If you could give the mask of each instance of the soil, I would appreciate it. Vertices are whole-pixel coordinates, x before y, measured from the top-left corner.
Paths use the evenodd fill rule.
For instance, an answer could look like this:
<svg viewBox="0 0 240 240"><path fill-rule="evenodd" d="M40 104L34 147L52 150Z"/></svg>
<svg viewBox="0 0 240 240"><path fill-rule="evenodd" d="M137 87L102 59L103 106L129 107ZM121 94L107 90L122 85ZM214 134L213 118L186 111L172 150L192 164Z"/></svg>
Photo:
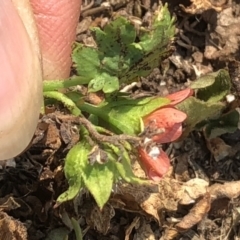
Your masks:
<svg viewBox="0 0 240 240"><path fill-rule="evenodd" d="M72 217L78 220L84 235L83 240L153 240L189 239L196 240L240 239L240 143L240 130L232 134L225 134L213 142L208 142L200 131L193 132L186 138L180 142L168 144L165 147L171 159L171 169L161 182L145 186L133 185L124 183L116 185L107 204L100 210L91 196L87 191L82 191L74 201L70 201L59 206L55 205L57 197L68 188L63 171L64 159L68 151L80 138L75 126L69 119L50 118L42 115L35 136L29 149L20 156L11 161L6 162L0 171L0 229L0 239L32 240L49 239L57 240L68 234L68 240L76 239L71 222ZM147 78L141 78L139 82L127 87L128 91L135 97L146 95L165 95L186 88L193 81L202 75L216 71L222 68L229 69L233 83L232 93L237 97L240 91L239 83L240 33L240 1L214 0L193 0L189 1L169 0L160 2L156 0L121 0L93 1L83 0L82 12L77 31L77 41L87 44L92 44L92 39L89 28L93 26L102 27L109 22L114 14L123 15L135 21L140 21L142 25L150 13L150 16L159 4L168 3L170 12L176 19L176 36L173 43L174 49L173 53L166 59ZM142 176L143 172L136 161L133 166L136 175ZM49 105L46 112L54 114L61 106L53 106Z"/></svg>

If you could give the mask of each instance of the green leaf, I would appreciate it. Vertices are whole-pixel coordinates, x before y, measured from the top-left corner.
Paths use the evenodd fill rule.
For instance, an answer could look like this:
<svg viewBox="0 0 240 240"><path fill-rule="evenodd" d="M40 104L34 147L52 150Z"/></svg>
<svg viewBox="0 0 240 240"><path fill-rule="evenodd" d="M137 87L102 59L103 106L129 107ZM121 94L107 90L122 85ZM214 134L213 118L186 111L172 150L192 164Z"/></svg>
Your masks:
<svg viewBox="0 0 240 240"><path fill-rule="evenodd" d="M225 106L221 103L207 103L198 99L194 97L190 97L185 100L179 104L177 106L178 109L186 113L187 114L186 127L187 128L186 132L189 132L193 130L196 124L200 123L202 121L219 117L223 110Z"/></svg>
<svg viewBox="0 0 240 240"><path fill-rule="evenodd" d="M94 78L100 74L100 66L101 66L99 58L99 53L97 49L86 47L84 45L76 43L74 49L72 53L72 57L73 61L77 64L74 65L81 79L88 79L89 81Z"/></svg>
<svg viewBox="0 0 240 240"><path fill-rule="evenodd" d="M141 119L142 117L167 104L170 102L168 99L159 97L152 97L148 98L131 100L130 99L121 101L110 102L103 106L94 106L86 103L77 105L80 109L89 113L97 115L97 116L110 124L114 130L118 133L123 133L132 135L140 133L142 129L141 124Z"/></svg>
<svg viewBox="0 0 240 240"><path fill-rule="evenodd" d="M88 91L91 92L95 92L101 90L102 90L106 93L110 93L114 91L119 88L119 82L117 77L113 77L107 74L103 73L102 74L95 78L90 81L88 87L89 87Z"/></svg>
<svg viewBox="0 0 240 240"><path fill-rule="evenodd" d="M147 182L148 181L137 178L134 174L132 170L131 161L129 154L125 149L121 149L121 151L118 147L111 145L111 147L116 155L117 156L119 156L120 160L121 161L114 161L116 167L121 178L127 182L132 183L142 184Z"/></svg>
<svg viewBox="0 0 240 240"><path fill-rule="evenodd" d="M82 159L86 158L86 157L88 153L87 146L85 147L87 148L81 147L84 144L81 142L73 147L69 152L67 155L65 162L64 170L66 178L68 182L69 186L68 190L60 195L57 200L58 203L62 203L66 201L72 200L79 192L82 187L82 179L81 174L79 174L81 171L81 163Z"/></svg>
<svg viewBox="0 0 240 240"><path fill-rule="evenodd" d="M83 182L93 196L97 203L100 208L106 203L110 195L114 178L116 171L114 164L110 161L104 164L100 164L96 163L93 165L90 164L88 160L88 155L92 148L88 142L83 138L82 141L73 147L69 152L66 158L65 163L64 170L66 178L69 184L69 189L59 197L57 201L60 203L72 199L78 194Z"/></svg>
<svg viewBox="0 0 240 240"><path fill-rule="evenodd" d="M128 72L121 75L120 80L122 82L130 82L140 76L144 77L149 75L153 69L159 65L160 61L169 55L171 51L170 45L173 39L174 33L175 32L174 23L175 19L171 17L166 4L165 6L159 8L155 13L153 17L153 21L152 30L145 30L141 31L139 36L140 40L138 43L134 43L133 46L138 49L142 51L144 56L138 61L130 66L130 68Z"/></svg>
<svg viewBox="0 0 240 240"><path fill-rule="evenodd" d="M190 87L193 89L204 89L214 84L215 80L216 76L217 78L218 72L212 72L214 73L209 73L200 77L191 84Z"/></svg>
<svg viewBox="0 0 240 240"><path fill-rule="evenodd" d="M191 88L196 89L198 89L197 93L197 97L202 100L209 102L216 103L224 98L230 91L231 86L231 82L229 74L226 70L220 70L216 72L204 76L199 78L198 80L191 84Z"/></svg>
<svg viewBox="0 0 240 240"><path fill-rule="evenodd" d="M175 20L176 19L172 18L168 10L167 5L164 6L159 8L155 13L153 22L152 27L155 30L151 31L143 31L141 32L139 45L143 48L145 52L151 52L155 49L158 49L167 44L169 44L169 41L174 34L174 30L173 24ZM158 46L161 45L163 46Z"/></svg>
<svg viewBox="0 0 240 240"><path fill-rule="evenodd" d="M170 50L170 45L174 35L174 24L166 5L155 12L153 19L153 24L151 30L147 29L144 29L137 40L137 35L136 30L132 24L126 19L121 16L110 23L102 30L99 28L93 28L92 31L96 41L97 48L93 48L80 44L76 44L75 48L72 55L72 58L78 74L83 81L89 80L89 91L97 91L102 90L106 93L110 93L118 90L120 85L120 84L133 81L136 77L143 76L147 76L153 69L159 65L160 60L168 54Z"/></svg>
<svg viewBox="0 0 240 240"><path fill-rule="evenodd" d="M102 53L108 54L114 47L114 50L119 52L118 53L120 54L122 50L122 46L126 46L130 44L135 41L136 35L136 31L133 25L134 24L129 24L129 22L126 18L119 17L114 21L110 22L104 29L104 31L103 31L98 28L92 28L95 33L95 38L98 43L98 47L104 52ZM119 42L116 41L121 41L119 45Z"/></svg>
<svg viewBox="0 0 240 240"><path fill-rule="evenodd" d="M219 118L216 120L211 120L207 125L205 129L206 136L209 138L214 138L223 134L227 133L231 133L235 132L238 128L239 116L239 112L236 110L234 110L230 112L223 115Z"/></svg>
<svg viewBox="0 0 240 240"><path fill-rule="evenodd" d="M92 166L88 163L83 170L82 174L83 180L86 186L90 192L93 196L99 207L102 208L109 198L112 190L113 183L115 176L114 177L115 167L112 161L108 161L107 163L102 164L96 163Z"/></svg>

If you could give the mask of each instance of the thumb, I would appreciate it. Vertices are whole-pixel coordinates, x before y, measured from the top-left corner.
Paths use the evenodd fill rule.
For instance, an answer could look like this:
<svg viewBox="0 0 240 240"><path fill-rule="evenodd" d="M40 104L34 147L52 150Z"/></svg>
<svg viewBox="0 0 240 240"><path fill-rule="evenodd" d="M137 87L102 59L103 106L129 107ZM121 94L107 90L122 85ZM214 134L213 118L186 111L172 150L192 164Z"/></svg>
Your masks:
<svg viewBox="0 0 240 240"><path fill-rule="evenodd" d="M8 159L17 155L28 145L32 137L37 124L38 116L42 101L42 73L40 61L40 54L36 28L28 0L17 1L19 0L6 0L1 2L0 15L0 58L1 66L0 89L0 160ZM29 24L24 25L24 21Z"/></svg>

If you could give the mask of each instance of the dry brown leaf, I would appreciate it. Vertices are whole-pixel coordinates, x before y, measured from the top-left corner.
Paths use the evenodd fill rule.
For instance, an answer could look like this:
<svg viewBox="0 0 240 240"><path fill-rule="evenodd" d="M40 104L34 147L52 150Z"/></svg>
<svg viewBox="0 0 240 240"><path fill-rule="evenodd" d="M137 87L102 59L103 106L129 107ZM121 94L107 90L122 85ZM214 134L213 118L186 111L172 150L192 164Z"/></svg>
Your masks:
<svg viewBox="0 0 240 240"><path fill-rule="evenodd" d="M207 10L212 9L213 9L218 12L222 11L222 10L225 6L227 2L227 0L191 0L192 4L188 7L186 7L181 4L180 3L180 7L187 13L194 14L200 14Z"/></svg>
<svg viewBox="0 0 240 240"><path fill-rule="evenodd" d="M155 184L147 185L136 185L126 184L128 183L120 185L119 188L119 192L114 194L112 199L111 200L111 201L115 201L115 208L118 203L118 208L123 209L126 211L134 212L138 212L144 214L145 211L147 213L154 217L157 221L160 221L158 213L158 210L164 207L162 203L162 199L159 193L158 186L155 182ZM118 201L115 200L118 199Z"/></svg>
<svg viewBox="0 0 240 240"><path fill-rule="evenodd" d="M152 183L148 185L140 185L122 184L118 187L119 191L113 195L110 201L115 207L126 210L126 211L143 213L145 212L150 215L154 217L160 223L159 212L164 210L171 211L176 211L178 206L178 201L179 201L177 193L182 187L182 184L177 181L172 179L165 178L159 183L152 182Z"/></svg>
<svg viewBox="0 0 240 240"><path fill-rule="evenodd" d="M92 22L92 18L90 17L85 17L83 20L78 23L76 31L76 35L78 35L88 30Z"/></svg>
<svg viewBox="0 0 240 240"><path fill-rule="evenodd" d="M215 160L217 161L221 160L230 154L231 150L232 147L228 145L220 138L215 138L207 139L206 137L207 142L207 146L210 151L213 155Z"/></svg>
<svg viewBox="0 0 240 240"><path fill-rule="evenodd" d="M20 206L11 195L8 195L3 198L0 198L0 211L4 211L6 212L12 210L13 210L20 207Z"/></svg>
<svg viewBox="0 0 240 240"><path fill-rule="evenodd" d="M46 135L46 139L45 143L47 147L49 147L54 150L56 150L60 148L61 144L60 136L59 131L56 126L55 124L50 124L48 127Z"/></svg>
<svg viewBox="0 0 240 240"><path fill-rule="evenodd" d="M210 59L219 59L223 61L229 61L232 57L238 59L239 59L238 52L238 48L240 41L240 32L239 23L240 19L239 14L235 14L232 5L219 13L215 13L211 11L203 13L203 18L208 24L208 29L209 29L206 33L206 45L204 53L205 58Z"/></svg>
<svg viewBox="0 0 240 240"><path fill-rule="evenodd" d="M160 194L158 193L151 193L149 196L149 198L145 200L141 203L140 204L141 207L144 211L152 216L160 222L159 215L159 213L158 212L162 210L164 207L163 203L163 199L160 198Z"/></svg>
<svg viewBox="0 0 240 240"><path fill-rule="evenodd" d="M236 181L234 182L229 182L222 184L215 184L209 187L209 191L211 195L212 201L217 199L219 198L223 198L228 197L226 198L232 199L237 197L240 196L240 181Z"/></svg>
<svg viewBox="0 0 240 240"><path fill-rule="evenodd" d="M17 220L12 218L5 213L4 212L0 212L0 239L3 240L27 240L27 230L23 223Z"/></svg>
<svg viewBox="0 0 240 240"><path fill-rule="evenodd" d="M201 197L206 194L209 183L206 181L202 179L198 178L194 178L183 184L183 185L181 189L178 193L179 201L180 204L187 205L194 203L199 197Z"/></svg>
<svg viewBox="0 0 240 240"><path fill-rule="evenodd" d="M87 220L88 225L92 226L91 227L104 235L106 235L108 231L110 226L110 222L112 218L115 214L115 210L113 208L110 204L106 204L103 208L102 210L95 204L89 209L89 213L86 220Z"/></svg>
<svg viewBox="0 0 240 240"><path fill-rule="evenodd" d="M222 184L215 184L209 187L208 188L206 194L197 202L186 216L184 216L182 220L177 224L176 225L177 230L181 232L181 231L185 231L191 228L196 224L200 222L203 218L209 211L211 208L211 203L214 201L227 198L232 199L237 197L240 196L240 181L235 181L237 182L230 182ZM196 184L195 187L197 187Z"/></svg>
<svg viewBox="0 0 240 240"><path fill-rule="evenodd" d="M176 238L179 234L179 232L174 228L167 228L163 233L162 238L161 236L160 240L171 240L176 239Z"/></svg>
<svg viewBox="0 0 240 240"><path fill-rule="evenodd" d="M186 181L190 180L190 177L188 169L188 157L189 153L185 153L181 154L178 158L177 156L177 163L175 169L175 177L178 181L182 182L186 182Z"/></svg>
<svg viewBox="0 0 240 240"><path fill-rule="evenodd" d="M156 239L155 236L154 232L153 232L149 223L147 223L145 218L141 218L140 222L139 227L135 229L136 232L133 238L133 240L154 240Z"/></svg>
<svg viewBox="0 0 240 240"><path fill-rule="evenodd" d="M136 202L134 197L130 194L126 193L125 195L119 194L114 194L114 195L109 201L109 202L114 208L119 209L126 211L133 212L141 212L141 209L138 203Z"/></svg>
<svg viewBox="0 0 240 240"><path fill-rule="evenodd" d="M132 222L127 228L125 232L125 240L129 240L130 236L130 235L132 232L133 228L136 228L139 223L140 217L135 217Z"/></svg>
<svg viewBox="0 0 240 240"><path fill-rule="evenodd" d="M177 223L176 226L177 230L181 232L181 231L185 231L191 228L202 220L205 215L207 214L210 209L211 199L211 197L209 193L207 193L203 198L198 201L186 216L185 215L181 221L182 222Z"/></svg>

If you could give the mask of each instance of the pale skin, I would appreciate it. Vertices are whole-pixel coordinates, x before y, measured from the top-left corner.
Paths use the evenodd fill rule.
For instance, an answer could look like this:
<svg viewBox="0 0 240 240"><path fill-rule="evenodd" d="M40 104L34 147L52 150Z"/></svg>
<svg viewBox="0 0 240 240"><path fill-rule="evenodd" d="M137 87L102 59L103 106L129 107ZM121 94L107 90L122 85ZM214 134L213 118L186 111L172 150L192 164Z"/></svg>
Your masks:
<svg viewBox="0 0 240 240"><path fill-rule="evenodd" d="M1 0L0 17L0 63L1 61L0 94L0 160L5 160L14 157L22 152L30 142L35 130L37 123L40 109L42 102L42 81L45 79L63 79L68 77L70 73L71 60L70 56L71 52L71 46L75 38L75 31L79 17L81 4L81 0L30 0Z"/></svg>

